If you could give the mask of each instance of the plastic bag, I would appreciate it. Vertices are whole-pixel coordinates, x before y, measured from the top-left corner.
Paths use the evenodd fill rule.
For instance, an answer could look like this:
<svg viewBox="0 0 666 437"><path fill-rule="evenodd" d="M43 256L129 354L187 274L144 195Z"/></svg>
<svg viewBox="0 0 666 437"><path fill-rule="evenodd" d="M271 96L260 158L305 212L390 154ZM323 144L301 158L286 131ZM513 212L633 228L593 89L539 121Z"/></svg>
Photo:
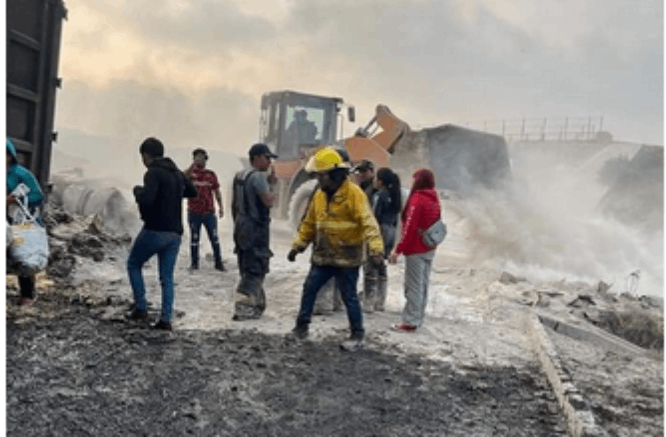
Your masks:
<svg viewBox="0 0 666 437"><path fill-rule="evenodd" d="M46 268L49 255L47 234L45 228L34 222L27 222L19 225L12 225L11 228L12 241L9 247L9 253L11 260L11 269L20 276L31 276Z"/></svg>
<svg viewBox="0 0 666 437"><path fill-rule="evenodd" d="M13 224L9 225L7 231L8 255L8 269L20 276L31 276L46 268L49 256L48 237L45 228L40 224L35 215L31 214L27 207L27 191L18 189L23 187L23 183L12 193L16 198L16 203L11 206L17 206L20 213L13 214Z"/></svg>

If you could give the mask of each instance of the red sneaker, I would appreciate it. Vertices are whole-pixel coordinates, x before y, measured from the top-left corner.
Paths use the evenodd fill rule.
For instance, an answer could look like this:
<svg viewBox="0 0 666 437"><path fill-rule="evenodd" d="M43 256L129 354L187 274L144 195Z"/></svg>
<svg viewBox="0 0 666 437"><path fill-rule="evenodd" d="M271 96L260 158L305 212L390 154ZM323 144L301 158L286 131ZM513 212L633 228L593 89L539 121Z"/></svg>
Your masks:
<svg viewBox="0 0 666 437"><path fill-rule="evenodd" d="M399 323L394 325L393 324L393 329L400 332L409 333L413 333L416 331L417 327L404 323Z"/></svg>
<svg viewBox="0 0 666 437"><path fill-rule="evenodd" d="M26 298L22 298L19 304L22 306L29 306L33 304L34 303L34 299Z"/></svg>

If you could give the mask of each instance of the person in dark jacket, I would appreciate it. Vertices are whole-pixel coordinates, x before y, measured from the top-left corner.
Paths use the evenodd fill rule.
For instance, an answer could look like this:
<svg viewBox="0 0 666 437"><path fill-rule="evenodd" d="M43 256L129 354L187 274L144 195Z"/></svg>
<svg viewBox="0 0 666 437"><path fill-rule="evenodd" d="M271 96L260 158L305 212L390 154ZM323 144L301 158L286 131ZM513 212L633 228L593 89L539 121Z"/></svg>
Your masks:
<svg viewBox="0 0 666 437"><path fill-rule="evenodd" d="M11 140L7 138L6 167L7 172L6 201L8 216L12 206L18 208L17 201L13 194L17 187L22 184L27 188L27 207L30 213L37 216L39 222L39 207L43 200L43 193L37 180L30 170L19 164L15 147ZM35 296L35 275L27 276L18 275L18 279L21 298L20 305L30 305L34 302ZM12 219L8 217L11 225Z"/></svg>
<svg viewBox="0 0 666 437"><path fill-rule="evenodd" d="M128 274L134 296L135 306L130 319L142 321L148 320L145 286L142 273L142 266L156 253L158 257L159 275L162 290L162 308L160 320L153 326L157 329L171 330L174 293L173 274L183 233L182 206L184 197L191 198L196 197L198 193L191 180L182 173L171 159L164 156L164 146L158 139L150 137L144 140L140 147L140 153L144 164L147 168L143 186L135 186L133 191L144 225L134 242L127 263Z"/></svg>
<svg viewBox="0 0 666 437"><path fill-rule="evenodd" d="M375 176L375 166L373 162L367 159L363 159L360 163L355 166L353 172L353 180L359 185L366 195L370 203L372 197L375 192L374 184ZM363 266L364 287L362 291L359 291L359 298L363 303L365 300L366 289L367 282L371 273L367 268L369 260L365 259ZM364 249L364 253L367 254L367 245Z"/></svg>
<svg viewBox="0 0 666 437"><path fill-rule="evenodd" d="M374 164L371 160L364 159L354 168L354 172L356 180L359 185L369 198L374 191L373 186L374 179L375 175L374 168Z"/></svg>
<svg viewBox="0 0 666 437"><path fill-rule="evenodd" d="M402 315L402 323L398 323L393 327L398 331L412 333L423 323L428 296L428 284L432 263L435 253L435 249L429 247L422 241L421 234L441 218L441 208L438 194L435 188L435 178L433 172L428 169L419 169L414 173L412 188L401 216L402 222L401 240L389 257L390 263L395 263L400 253L406 256L404 289L406 302Z"/></svg>
<svg viewBox="0 0 666 437"><path fill-rule="evenodd" d="M384 244L384 255L381 263L366 262L364 266L364 285L363 306L364 312L384 311L388 284L387 266L385 261L389 256L395 245L396 229L402 206L401 199L401 189L399 176L388 168L381 168L377 171L374 183L374 191L371 196L370 203L379 226Z"/></svg>

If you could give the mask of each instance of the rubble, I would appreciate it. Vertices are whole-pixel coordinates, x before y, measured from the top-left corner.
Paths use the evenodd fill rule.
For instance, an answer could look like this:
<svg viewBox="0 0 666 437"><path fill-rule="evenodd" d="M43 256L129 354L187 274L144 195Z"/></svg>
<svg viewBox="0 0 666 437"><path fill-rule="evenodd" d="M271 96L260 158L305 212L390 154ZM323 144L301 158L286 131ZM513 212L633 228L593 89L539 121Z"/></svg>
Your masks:
<svg viewBox="0 0 666 437"><path fill-rule="evenodd" d="M49 236L50 256L46 272L55 282L72 285L75 281L73 277L76 272L76 267L81 264L81 259L90 259L98 263L108 260L113 261L124 257L120 254L128 252L132 239L126 234L113 236L106 233L101 223L102 219L99 214L85 217L67 213L56 202L49 202L44 209L43 220Z"/></svg>
<svg viewBox="0 0 666 437"><path fill-rule="evenodd" d="M499 282L506 285L511 284L515 284L522 281L526 281L524 280L526 279L515 276L509 272L503 271L499 278Z"/></svg>
<svg viewBox="0 0 666 437"><path fill-rule="evenodd" d="M664 403L663 355L654 357L628 354L608 349L598 344L579 340L553 332L550 336L566 373L583 396L598 426L610 436L652 436L663 435Z"/></svg>

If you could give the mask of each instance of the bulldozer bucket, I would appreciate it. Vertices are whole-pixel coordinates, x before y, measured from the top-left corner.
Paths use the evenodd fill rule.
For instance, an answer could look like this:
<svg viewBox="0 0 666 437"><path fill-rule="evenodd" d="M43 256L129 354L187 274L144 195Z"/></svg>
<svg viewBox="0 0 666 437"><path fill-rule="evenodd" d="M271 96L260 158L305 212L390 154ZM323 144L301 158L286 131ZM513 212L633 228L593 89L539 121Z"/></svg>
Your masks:
<svg viewBox="0 0 666 437"><path fill-rule="evenodd" d="M345 141L345 147L348 152L352 163L356 163L365 159L372 161L375 165L376 168L387 167L389 166L391 157L389 153L375 141L373 139L361 137L351 137Z"/></svg>

